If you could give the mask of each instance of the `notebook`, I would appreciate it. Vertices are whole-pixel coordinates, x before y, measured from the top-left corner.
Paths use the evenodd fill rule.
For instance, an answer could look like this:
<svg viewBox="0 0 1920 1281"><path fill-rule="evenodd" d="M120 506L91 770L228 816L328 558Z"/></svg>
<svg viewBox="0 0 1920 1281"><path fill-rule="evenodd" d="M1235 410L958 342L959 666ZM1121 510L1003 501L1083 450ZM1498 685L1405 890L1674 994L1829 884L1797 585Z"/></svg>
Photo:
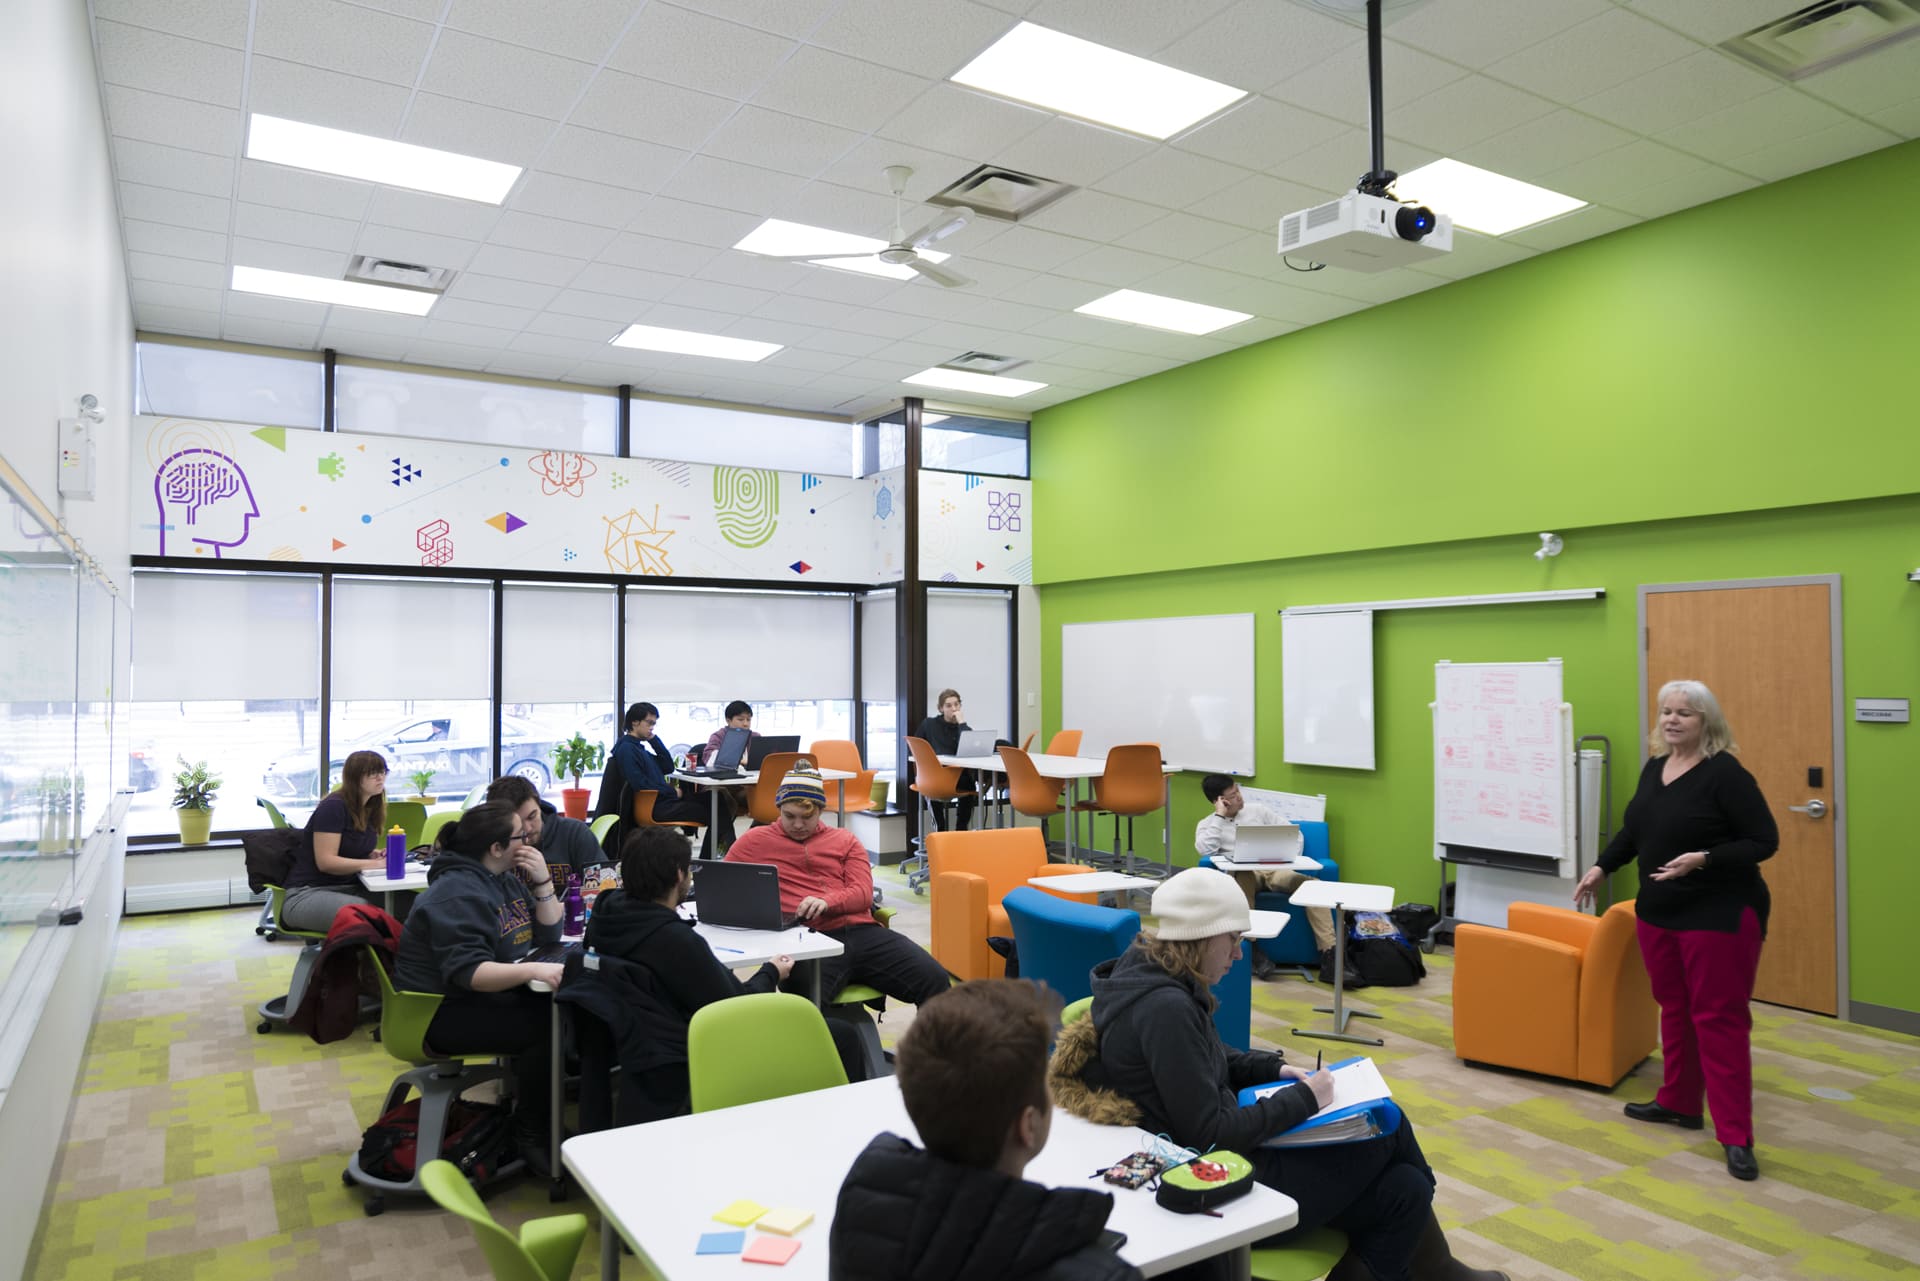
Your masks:
<svg viewBox="0 0 1920 1281"><path fill-rule="evenodd" d="M966 757L990 757L995 755L997 743L1000 737L996 731L966 730L961 733L955 755Z"/></svg>
<svg viewBox="0 0 1920 1281"><path fill-rule="evenodd" d="M1397 1129L1398 1113L1391 1101L1391 1091L1371 1059L1353 1058L1329 1066L1334 1082L1333 1099L1296 1128L1268 1138L1262 1146L1277 1147L1316 1146L1364 1140ZM1307 1089L1304 1084L1292 1080L1248 1087L1239 1092L1238 1103L1245 1108L1281 1088Z"/></svg>
<svg viewBox="0 0 1920 1281"><path fill-rule="evenodd" d="M758 770L769 754L800 751L800 739L798 735L784 735L782 736L763 736L753 740L748 749L746 757L747 767L752 770Z"/></svg>
<svg viewBox="0 0 1920 1281"><path fill-rule="evenodd" d="M782 913L777 866L766 864L703 860L694 860L692 864L699 918L703 924L727 927L773 931L789 929L800 922L798 915Z"/></svg>
<svg viewBox="0 0 1920 1281"><path fill-rule="evenodd" d="M1231 861L1241 863L1283 864L1292 862L1303 849L1304 838L1297 824L1238 824Z"/></svg>
<svg viewBox="0 0 1920 1281"><path fill-rule="evenodd" d="M752 738L751 731L743 727L729 726L725 731L712 761L691 771L695 775L711 778L736 778L740 776L739 766Z"/></svg>

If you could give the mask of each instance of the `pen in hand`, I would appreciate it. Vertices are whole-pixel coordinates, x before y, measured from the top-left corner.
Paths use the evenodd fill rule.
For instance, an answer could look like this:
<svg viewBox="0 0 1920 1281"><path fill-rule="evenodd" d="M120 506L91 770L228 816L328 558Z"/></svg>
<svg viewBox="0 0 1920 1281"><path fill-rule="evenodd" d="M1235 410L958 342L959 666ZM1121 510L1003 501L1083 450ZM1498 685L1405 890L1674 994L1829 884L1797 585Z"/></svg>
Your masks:
<svg viewBox="0 0 1920 1281"><path fill-rule="evenodd" d="M1318 1073L1322 1068L1322 1051L1316 1051L1316 1065L1315 1072Z"/></svg>

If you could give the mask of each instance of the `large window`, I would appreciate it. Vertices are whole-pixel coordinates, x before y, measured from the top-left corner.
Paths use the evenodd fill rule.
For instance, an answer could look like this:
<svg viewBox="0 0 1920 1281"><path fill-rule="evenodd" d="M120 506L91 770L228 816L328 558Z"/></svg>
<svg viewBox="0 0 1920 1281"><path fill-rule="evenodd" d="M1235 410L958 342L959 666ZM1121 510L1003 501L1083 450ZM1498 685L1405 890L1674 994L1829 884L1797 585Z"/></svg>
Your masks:
<svg viewBox="0 0 1920 1281"><path fill-rule="evenodd" d="M256 353L143 341L136 346L136 399L138 413L314 429L323 426L324 368L317 356L270 356Z"/></svg>
<svg viewBox="0 0 1920 1281"><path fill-rule="evenodd" d="M856 431L850 423L738 409L635 398L631 403L630 456L845 476L854 475Z"/></svg>
<svg viewBox="0 0 1920 1281"><path fill-rule="evenodd" d="M1011 598L1007 592L930 589L927 594L927 629L928 716L938 711L932 704L942 688L953 688L962 694L964 719L975 728L1013 739L1011 695Z"/></svg>
<svg viewBox="0 0 1920 1281"><path fill-rule="evenodd" d="M1028 442L1030 425L1024 421L1010 421L927 409L923 415L921 462L924 467L940 470L1021 477L1029 476Z"/></svg>
<svg viewBox="0 0 1920 1281"><path fill-rule="evenodd" d="M290 810L289 819L300 822L311 808L319 762L320 581L313 576L139 570L133 574L133 611L138 624L132 647L132 704L127 786L136 793L128 820L132 836L177 833L171 781L181 759L206 762L222 782L213 814L213 830L244 830L268 825L255 799L263 796Z"/></svg>
<svg viewBox="0 0 1920 1281"><path fill-rule="evenodd" d="M615 592L611 587L565 587L507 583L502 604L502 676L503 714L517 723L540 726L539 736L566 740L576 733L610 750L620 733L611 699L614 688ZM503 741L499 771L529 770L525 745ZM552 802L559 804L558 789L572 786L572 779L549 776ZM601 771L596 770L582 778L582 786L597 794Z"/></svg>
<svg viewBox="0 0 1920 1281"><path fill-rule="evenodd" d="M336 424L338 431L482 442L509 446L607 454L616 453L618 411L616 397L598 390L553 388L342 363L336 365Z"/></svg>

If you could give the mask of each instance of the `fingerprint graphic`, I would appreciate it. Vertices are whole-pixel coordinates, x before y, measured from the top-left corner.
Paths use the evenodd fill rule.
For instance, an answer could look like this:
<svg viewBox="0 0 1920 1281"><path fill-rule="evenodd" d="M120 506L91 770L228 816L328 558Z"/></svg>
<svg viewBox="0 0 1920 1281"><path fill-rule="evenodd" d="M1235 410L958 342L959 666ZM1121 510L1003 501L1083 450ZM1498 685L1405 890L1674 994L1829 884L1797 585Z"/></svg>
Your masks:
<svg viewBox="0 0 1920 1281"><path fill-rule="evenodd" d="M774 535L778 520L778 474L772 470L716 467L714 471L714 505L717 524L723 537L738 548L753 548L764 544Z"/></svg>

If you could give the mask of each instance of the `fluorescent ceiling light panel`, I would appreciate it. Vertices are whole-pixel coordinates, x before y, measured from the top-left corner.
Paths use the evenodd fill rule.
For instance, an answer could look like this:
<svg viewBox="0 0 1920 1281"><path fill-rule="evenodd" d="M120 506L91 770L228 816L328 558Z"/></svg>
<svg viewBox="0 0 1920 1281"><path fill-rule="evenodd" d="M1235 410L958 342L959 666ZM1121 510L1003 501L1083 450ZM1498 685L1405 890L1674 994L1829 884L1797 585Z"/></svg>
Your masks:
<svg viewBox="0 0 1920 1281"><path fill-rule="evenodd" d="M440 295L430 292L235 265L232 272L231 287L235 291L372 310L422 316L429 312Z"/></svg>
<svg viewBox="0 0 1920 1281"><path fill-rule="evenodd" d="M355 179L498 205L503 201L522 171L519 167L445 151L259 114L251 115L246 154L248 158Z"/></svg>
<svg viewBox="0 0 1920 1281"><path fill-rule="evenodd" d="M1418 202L1452 218L1453 225L1490 235L1503 235L1586 206L1585 201L1444 157L1399 177L1393 189L1400 199Z"/></svg>
<svg viewBox="0 0 1920 1281"><path fill-rule="evenodd" d="M1019 397L1044 388L1049 384L995 375L988 375L937 367L933 367L902 379L905 383L929 386L999 397Z"/></svg>
<svg viewBox="0 0 1920 1281"><path fill-rule="evenodd" d="M775 219L768 219L734 245L734 249L754 254L781 257L803 256L817 260L814 265L903 280L913 279L917 275L907 266L882 262L873 255L889 246L885 240ZM945 262L952 255L928 249L919 251L919 257L934 263Z"/></svg>
<svg viewBox="0 0 1920 1281"><path fill-rule="evenodd" d="M1246 91L1023 21L951 78L958 84L1160 140L1164 139L1248 96Z"/></svg>
<svg viewBox="0 0 1920 1281"><path fill-rule="evenodd" d="M1077 308L1076 312L1115 321L1192 335L1205 335L1250 319L1252 314L1122 288Z"/></svg>
<svg viewBox="0 0 1920 1281"><path fill-rule="evenodd" d="M684 330L634 324L610 341L614 346L741 361L757 362L782 349L782 345Z"/></svg>

